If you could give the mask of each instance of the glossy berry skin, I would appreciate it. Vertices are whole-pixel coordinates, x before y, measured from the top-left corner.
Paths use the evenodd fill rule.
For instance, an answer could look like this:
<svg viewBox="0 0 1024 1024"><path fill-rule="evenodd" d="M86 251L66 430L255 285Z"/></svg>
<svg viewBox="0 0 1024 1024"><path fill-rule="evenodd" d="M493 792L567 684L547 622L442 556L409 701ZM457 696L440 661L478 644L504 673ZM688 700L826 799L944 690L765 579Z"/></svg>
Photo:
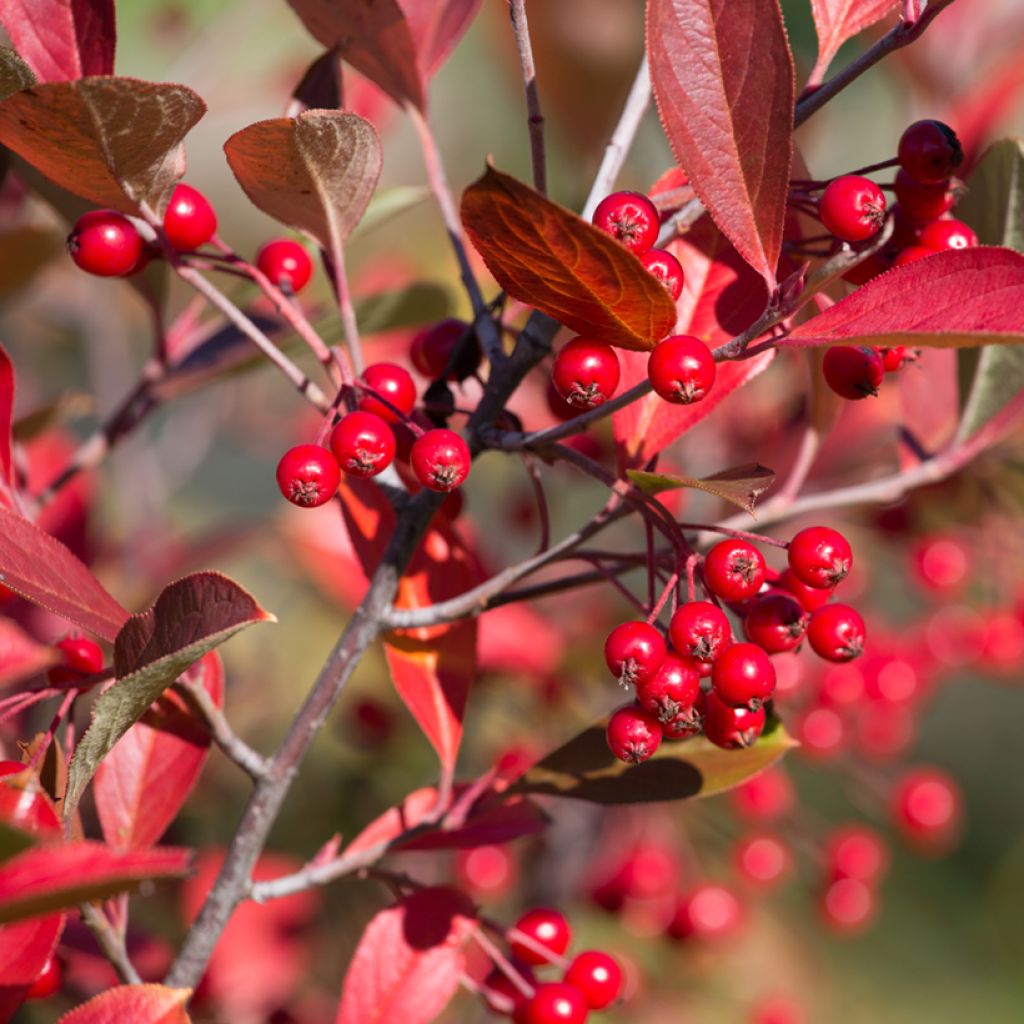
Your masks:
<svg viewBox="0 0 1024 1024"><path fill-rule="evenodd" d="M741 707L735 707L722 700L713 689L703 695L703 732L709 742L724 749L743 749L752 745L762 733L766 722L766 714L763 706L753 710Z"/></svg>
<svg viewBox="0 0 1024 1024"><path fill-rule="evenodd" d="M710 349L700 339L686 335L673 335L658 344L652 352L648 362L648 377L655 392L664 400L674 404L692 404L705 398L713 386L716 375L716 365Z"/></svg>
<svg viewBox="0 0 1024 1024"><path fill-rule="evenodd" d="M67 249L73 260L79 268L95 276L108 277L124 276L130 274L139 262L143 252L143 241L136 227L128 218L113 210L93 210L79 217L67 239Z"/></svg>
<svg viewBox="0 0 1024 1024"><path fill-rule="evenodd" d="M834 529L823 527L808 527L798 532L791 540L788 550L789 567L795 579L808 587L827 589L833 588L847 576L853 564L852 549L843 535Z"/></svg>
<svg viewBox="0 0 1024 1024"><path fill-rule="evenodd" d="M964 155L957 134L947 125L937 120L922 120L913 123L903 133L899 141L897 154L900 166L914 179L925 184L934 184L942 182L951 177L961 165Z"/></svg>
<svg viewBox="0 0 1024 1024"><path fill-rule="evenodd" d="M514 1024L583 1024L588 1018L588 1008L586 1000L582 992L574 986L563 982L549 982L538 985L532 998L515 1011Z"/></svg>
<svg viewBox="0 0 1024 1024"><path fill-rule="evenodd" d="M903 266L934 254L935 250L918 245L906 247L900 250L893 261L892 266L897 267Z"/></svg>
<svg viewBox="0 0 1024 1024"><path fill-rule="evenodd" d="M744 631L748 640L770 654L775 654L795 650L802 642L807 628L807 613L796 597L786 593L775 592L757 599L751 606L744 619Z"/></svg>
<svg viewBox="0 0 1024 1024"><path fill-rule="evenodd" d="M812 612L827 602L831 596L831 588L826 589L808 586L794 574L792 569L787 567L780 575L775 584L776 587L794 596L806 612Z"/></svg>
<svg viewBox="0 0 1024 1024"><path fill-rule="evenodd" d="M592 219L594 225L638 255L650 250L657 240L660 227L660 217L654 204L643 193L620 191L605 197L596 207Z"/></svg>
<svg viewBox="0 0 1024 1024"><path fill-rule="evenodd" d="M180 252L192 252L208 242L217 231L217 217L212 205L200 191L186 184L178 184L174 189L163 219L164 232L171 245Z"/></svg>
<svg viewBox="0 0 1024 1024"><path fill-rule="evenodd" d="M921 768L904 775L895 789L893 807L897 824L909 839L931 849L944 849L956 839L962 817L962 799L958 786L946 773L934 768Z"/></svg>
<svg viewBox="0 0 1024 1024"><path fill-rule="evenodd" d="M618 358L613 348L602 342L578 336L565 345L554 360L552 378L556 390L566 403L577 410L589 409L604 403L613 396L620 380L620 367Z"/></svg>
<svg viewBox="0 0 1024 1024"><path fill-rule="evenodd" d="M622 969L614 958L601 951L583 951L575 957L566 972L563 981L580 990L590 1010L602 1010L608 1007L618 998L622 988L623 978Z"/></svg>
<svg viewBox="0 0 1024 1024"><path fill-rule="evenodd" d="M332 499L340 484L341 472L336 458L322 446L314 444L302 444L294 447L285 452L278 464L276 475L278 485L284 497L293 504L306 508L322 506Z"/></svg>
<svg viewBox="0 0 1024 1024"><path fill-rule="evenodd" d="M663 284L673 301L677 300L682 292L684 281L684 272L682 266L676 257L666 250L653 248L639 256L644 268Z"/></svg>
<svg viewBox="0 0 1024 1024"><path fill-rule="evenodd" d="M844 662L852 660L863 653L866 636L866 629L862 618L857 611L848 605L833 603L823 607L811 615L807 630L808 641L811 647L820 657L833 662Z"/></svg>
<svg viewBox="0 0 1024 1024"><path fill-rule="evenodd" d="M957 188L951 183L945 180L935 184L925 184L917 181L901 169L897 174L894 183L894 189L899 211L912 221L926 222L940 217L952 208L957 198Z"/></svg>
<svg viewBox="0 0 1024 1024"><path fill-rule="evenodd" d="M534 966L546 964L552 959L563 955L570 945L571 939L571 930L565 917L558 911L548 908L535 908L523 914L515 923L514 929L533 940L533 945L528 944L518 937L510 938L509 945L512 953L525 963Z"/></svg>
<svg viewBox="0 0 1024 1024"><path fill-rule="evenodd" d="M921 232L920 241L921 246L929 250L940 251L975 247L980 243L976 234L967 224L955 219L937 220L926 225Z"/></svg>
<svg viewBox="0 0 1024 1024"><path fill-rule="evenodd" d="M839 396L848 400L860 400L877 394L884 377L884 364L876 350L865 346L832 346L826 351L822 364L822 370L826 383Z"/></svg>
<svg viewBox="0 0 1024 1024"><path fill-rule="evenodd" d="M869 179L856 175L846 175L833 180L824 190L819 202L819 215L826 229L836 237L846 242L861 242L875 235L883 223L886 210L885 196L879 186Z"/></svg>
<svg viewBox="0 0 1024 1024"><path fill-rule="evenodd" d="M713 692L723 701L731 707L757 709L773 695L776 684L775 669L768 655L754 643L735 643L728 648L716 660L712 675Z"/></svg>
<svg viewBox="0 0 1024 1024"><path fill-rule="evenodd" d="M458 433L444 428L438 428L426 432L415 441L410 454L410 463L418 480L425 488L439 492L453 491L464 482L470 471L471 455L468 445Z"/></svg>
<svg viewBox="0 0 1024 1024"><path fill-rule="evenodd" d="M743 601L757 594L764 582L766 574L766 565L762 554L753 544L738 538L727 538L713 546L705 557L703 568L704 580L713 593L723 600L733 602Z"/></svg>
<svg viewBox="0 0 1024 1024"><path fill-rule="evenodd" d="M826 869L831 879L852 878L869 884L879 882L887 872L890 858L888 849L880 834L865 826L849 826L838 829L828 836L824 849Z"/></svg>
<svg viewBox="0 0 1024 1024"><path fill-rule="evenodd" d="M637 701L647 711L656 716L663 727L679 720L680 716L686 715L692 722L694 706L700 693L700 676L693 661L670 652L665 657L655 674L636 683Z"/></svg>
<svg viewBox="0 0 1024 1024"><path fill-rule="evenodd" d="M666 658L667 650L664 638L658 629L644 621L630 621L617 626L607 637L604 647L604 656L610 672L625 686L636 686L654 677Z"/></svg>
<svg viewBox="0 0 1024 1024"><path fill-rule="evenodd" d="M102 670L104 663L104 656L101 648L91 639L84 637L67 637L57 642L55 646L61 652L63 667L75 672L83 674L92 674Z"/></svg>
<svg viewBox="0 0 1024 1024"><path fill-rule="evenodd" d="M711 883L704 883L695 887L682 899L668 928L668 934L675 939L692 939L700 941L721 941L735 935L743 921L742 907L738 898L731 890L722 885Z"/></svg>
<svg viewBox="0 0 1024 1024"><path fill-rule="evenodd" d="M265 244L257 253L256 266L276 287L296 295L303 290L312 278L313 270L313 263L306 249L299 243L291 239L275 239Z"/></svg>
<svg viewBox="0 0 1024 1024"><path fill-rule="evenodd" d="M392 424L400 422L402 417L398 414L410 415L415 405L417 396L416 387L410 374L402 367L396 364L384 362L370 365L365 370L361 378L367 385L389 402L393 409L371 394L365 393L359 404L359 409L376 415L387 423Z"/></svg>
<svg viewBox="0 0 1024 1024"><path fill-rule="evenodd" d="M448 318L418 332L410 346L410 360L418 373L432 380L439 379L444 376L452 355L471 331L471 325L457 318ZM481 354L478 342L473 338L463 346L451 369L447 373L446 379L457 382L472 376L480 366Z"/></svg>
<svg viewBox="0 0 1024 1024"><path fill-rule="evenodd" d="M38 1000L50 998L59 990L62 979L62 970L60 962L55 955L51 955L40 973L24 995L25 1000Z"/></svg>
<svg viewBox="0 0 1024 1024"><path fill-rule="evenodd" d="M656 751L663 737L662 729L656 717L633 703L619 708L611 715L606 730L606 738L609 748L615 757L624 762L631 764L638 764L649 759Z"/></svg>
<svg viewBox="0 0 1024 1024"><path fill-rule="evenodd" d="M330 438L330 447L340 468L345 474L358 477L374 477L388 467L394 459L396 448L395 436L390 426L380 417L370 412L356 411L346 414L333 429Z"/></svg>
<svg viewBox="0 0 1024 1024"><path fill-rule="evenodd" d="M672 645L676 650L700 663L710 665L728 645L732 635L730 623L724 612L713 603L701 601L692 601L679 607L670 620L669 633Z"/></svg>

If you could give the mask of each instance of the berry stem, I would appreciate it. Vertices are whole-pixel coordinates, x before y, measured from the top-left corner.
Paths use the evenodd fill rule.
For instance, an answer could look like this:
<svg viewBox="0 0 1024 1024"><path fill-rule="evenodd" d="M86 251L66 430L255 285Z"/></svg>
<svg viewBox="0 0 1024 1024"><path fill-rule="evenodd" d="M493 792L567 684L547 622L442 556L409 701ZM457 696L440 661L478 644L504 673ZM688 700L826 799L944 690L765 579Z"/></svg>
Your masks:
<svg viewBox="0 0 1024 1024"><path fill-rule="evenodd" d="M544 121L537 87L535 66L527 17L525 0L510 0L510 14L525 92L528 120L528 130L531 154L534 188L542 194L547 194L546 157L544 135Z"/></svg>

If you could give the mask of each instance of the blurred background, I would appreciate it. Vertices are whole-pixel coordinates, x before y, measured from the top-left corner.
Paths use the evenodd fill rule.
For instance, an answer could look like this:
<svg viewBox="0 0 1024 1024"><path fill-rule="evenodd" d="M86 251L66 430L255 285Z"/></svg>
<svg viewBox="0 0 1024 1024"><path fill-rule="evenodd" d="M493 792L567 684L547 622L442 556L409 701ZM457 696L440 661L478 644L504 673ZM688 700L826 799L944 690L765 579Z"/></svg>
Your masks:
<svg viewBox="0 0 1024 1024"><path fill-rule="evenodd" d="M803 743L761 792L697 803L607 811L569 802L548 806L555 823L546 834L477 856L406 854L396 866L425 881L453 878L468 886L492 917L511 923L523 908L553 901L571 918L578 948L607 947L626 963L632 997L608 1022L903 1024L1024 1021L1024 743L1023 435L1018 433L953 480L888 507L829 511L826 521L851 537L858 565L844 593L869 619L873 647L842 679L831 676L808 654L786 657L779 711ZM283 449L314 436L317 426L291 389L268 370L244 365L223 380L196 375L95 473L79 479L50 510L47 526L87 560L126 606L144 608L166 582L196 568L218 568L244 584L279 620L226 645L227 711L237 730L261 751L276 746L360 591L359 574L335 507L289 514L272 476ZM148 310L130 284L83 276L62 251L65 223L7 181L0 209L0 336L18 367L17 417L30 481L45 486L74 446L131 388L152 344ZM188 181L215 202L223 236L243 255L282 230L247 203L223 159L223 140L250 122L280 115L318 47L280 0L129 0L119 8L118 74L189 84L210 106L188 141ZM989 143L1024 128L1024 8L1017 0L959 1L911 48L889 58L801 128L797 141L814 178L890 158L904 126L920 116L946 119L965 141L969 168ZM503 755L549 751L618 701L600 655L604 632L630 613L625 603L601 587L481 624L481 675L472 696L459 774L471 778ZM345 81L350 105L379 125L384 147L383 201L350 243L350 269L369 358L404 361L417 329L467 310L441 223L422 193L422 161L411 127L388 100L353 75ZM243 910L217 954L195 1016L198 1021L332 1021L345 967L366 921L389 897L376 883L348 881L307 897ZM435 756L393 693L378 652L367 658L303 768L272 836L267 876L304 862L336 831L347 839L410 791L436 780ZM644 23L641 0L561 0L529 4L554 199L580 208L639 61ZM454 189L475 180L490 155L497 167L529 180L526 120L506 2L485 0L473 27L431 85L430 110ZM695 475L754 460L784 472L795 454L809 391L804 363L787 355L668 452L665 463ZM460 527L492 569L532 553L539 528L528 479L516 461L489 455L473 470ZM893 472L902 458L896 439L908 407L897 386L873 402L844 407L810 478L812 491ZM964 818L957 843L940 851L904 841L892 808L892 785L915 766L933 765L958 785ZM217 752L166 841L214 852L230 839L249 785ZM829 906L826 846L834 827L870 823L891 849L890 871L853 910ZM158 977L214 862L203 853L200 880L133 902L133 948L142 972ZM47 1021L111 980L78 933L68 933L65 996L21 1011L24 1024ZM600 506L601 491L564 468L544 470L556 536ZM663 934L682 898L707 881L726 885L737 901L684 940ZM653 111L649 113L619 185L643 190L673 164ZM773 836L791 862L785 878L761 878L738 858L743 839ZM808 2L782 3L801 82L814 62L816 43ZM551 423L542 370L513 405L530 429ZM340 336L322 273L303 301L330 341ZM442 1020L469 1024L490 1019L477 998L462 993ZM40 636L61 636L63 625L18 607ZM709 498L687 498L686 519L722 514ZM884 30L884 25L843 47L838 68ZM256 302L252 290L225 277L222 287L241 303ZM635 525L614 535L615 544L639 549L643 535ZM596 433L597 453L613 465L610 437ZM0 730L0 752L13 757L15 733ZM770 531L788 537L801 523L782 523ZM44 727L45 710L17 733ZM190 297L172 289L172 313Z"/></svg>

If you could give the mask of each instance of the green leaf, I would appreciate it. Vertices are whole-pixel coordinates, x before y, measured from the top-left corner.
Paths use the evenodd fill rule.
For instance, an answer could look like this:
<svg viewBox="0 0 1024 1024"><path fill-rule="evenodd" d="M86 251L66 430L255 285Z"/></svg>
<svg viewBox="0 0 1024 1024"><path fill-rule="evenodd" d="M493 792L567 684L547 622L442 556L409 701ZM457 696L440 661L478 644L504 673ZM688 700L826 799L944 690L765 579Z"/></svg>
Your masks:
<svg viewBox="0 0 1024 1024"><path fill-rule="evenodd" d="M375 229L429 199L431 194L427 186L399 186L378 192L372 197L365 213L356 230L362 235Z"/></svg>
<svg viewBox="0 0 1024 1024"><path fill-rule="evenodd" d="M683 488L698 489L728 502L755 516L755 503L764 492L769 489L775 478L775 472L755 462L730 469L702 478L696 478L627 469L627 475L632 482L645 493L653 495L664 491Z"/></svg>
<svg viewBox="0 0 1024 1024"><path fill-rule="evenodd" d="M663 741L652 758L640 765L630 765L616 759L609 750L605 736L607 717L593 725L535 765L511 787L511 792L566 797L602 804L630 804L712 796L732 788L774 763L796 744L777 718L770 718L761 739L747 749L732 751L714 746L701 736L682 741Z"/></svg>
<svg viewBox="0 0 1024 1024"><path fill-rule="evenodd" d="M968 193L957 207L957 215L974 229L982 244L1002 245L1024 252L1024 143L1016 139L1007 139L996 143L987 150L970 176ZM963 441L974 433L1004 407L1008 401L1024 389L1024 347L990 346L981 350L957 433L957 440Z"/></svg>
<svg viewBox="0 0 1024 1024"><path fill-rule="evenodd" d="M130 617L116 638L114 652L115 684L98 698L93 707L91 723L77 745L70 766L64 813L70 816L100 762L127 731L190 665L240 630L257 622L276 621L243 588L218 572L195 573L164 588L151 610Z"/></svg>
<svg viewBox="0 0 1024 1024"><path fill-rule="evenodd" d="M6 47L0 47L0 99L4 99L9 95L36 84L35 76L29 67L13 49Z"/></svg>
<svg viewBox="0 0 1024 1024"><path fill-rule="evenodd" d="M7 861L35 845L36 839L27 832L0 820L0 863Z"/></svg>

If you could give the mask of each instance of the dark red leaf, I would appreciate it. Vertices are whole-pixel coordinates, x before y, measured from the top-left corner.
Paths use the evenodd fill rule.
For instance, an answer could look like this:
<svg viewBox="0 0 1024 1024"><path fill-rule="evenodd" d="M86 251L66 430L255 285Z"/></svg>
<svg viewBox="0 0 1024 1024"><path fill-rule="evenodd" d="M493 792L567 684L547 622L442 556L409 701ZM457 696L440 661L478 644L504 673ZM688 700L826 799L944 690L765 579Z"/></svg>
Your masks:
<svg viewBox="0 0 1024 1024"><path fill-rule="evenodd" d="M109 75L113 73L116 33L114 0L0 0L0 21L19 54L31 68L40 82L72 80L89 75Z"/></svg>
<svg viewBox="0 0 1024 1024"><path fill-rule="evenodd" d="M34 676L57 660L56 652L53 647L40 644L27 634L12 620L0 617L0 691Z"/></svg>
<svg viewBox="0 0 1024 1024"><path fill-rule="evenodd" d="M454 889L437 887L417 891L395 905L377 914L363 933L346 976L335 1024L428 1024L439 1016L457 990L465 964L462 946L474 925L474 911L466 895Z"/></svg>
<svg viewBox="0 0 1024 1024"><path fill-rule="evenodd" d="M424 83L428 82L430 77L442 64L465 32L481 4L481 0L398 0L404 11L417 47L419 64Z"/></svg>
<svg viewBox="0 0 1024 1024"><path fill-rule="evenodd" d="M541 311L576 331L627 349L648 350L671 331L676 319L675 307L665 288L643 267L636 256L601 231L509 175L489 167L483 177L465 191L460 212L468 234L498 283L512 296Z"/></svg>
<svg viewBox="0 0 1024 1024"><path fill-rule="evenodd" d="M119 986L97 996L61 1017L57 1024L126 1024L129 1020L133 1024L189 1024L191 1019L186 1010L186 1005L192 993L192 989L175 989L155 984Z"/></svg>
<svg viewBox="0 0 1024 1024"><path fill-rule="evenodd" d="M716 223L748 263L774 288L781 247L792 152L794 69L777 0L649 0L647 18L647 46L654 93L662 123L675 156Z"/></svg>
<svg viewBox="0 0 1024 1024"><path fill-rule="evenodd" d="M819 44L817 60L811 78L820 82L840 47L846 41L879 21L898 7L901 0L811 0L812 11Z"/></svg>

